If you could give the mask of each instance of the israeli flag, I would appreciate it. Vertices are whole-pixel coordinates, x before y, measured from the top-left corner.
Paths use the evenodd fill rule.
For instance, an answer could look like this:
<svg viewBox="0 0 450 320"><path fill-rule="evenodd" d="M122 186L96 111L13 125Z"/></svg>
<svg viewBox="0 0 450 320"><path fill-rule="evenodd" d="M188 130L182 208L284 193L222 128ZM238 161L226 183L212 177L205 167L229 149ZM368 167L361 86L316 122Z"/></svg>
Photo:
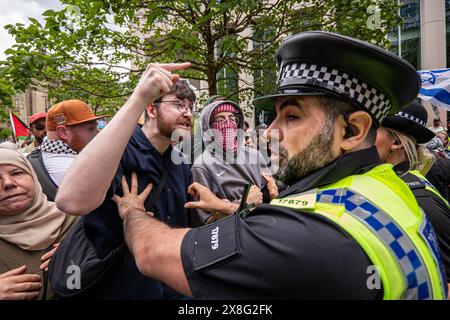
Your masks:
<svg viewBox="0 0 450 320"><path fill-rule="evenodd" d="M417 72L421 78L422 85L421 89L419 93L419 98L428 101L433 105L444 108L450 111L450 69L437 69L435 70L422 70Z"/></svg>

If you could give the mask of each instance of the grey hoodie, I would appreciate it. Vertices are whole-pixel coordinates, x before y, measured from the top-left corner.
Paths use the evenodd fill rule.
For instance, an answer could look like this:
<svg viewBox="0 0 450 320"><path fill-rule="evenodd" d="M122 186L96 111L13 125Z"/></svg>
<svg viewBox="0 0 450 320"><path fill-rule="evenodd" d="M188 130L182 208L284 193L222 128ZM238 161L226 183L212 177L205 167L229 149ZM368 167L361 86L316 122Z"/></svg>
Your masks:
<svg viewBox="0 0 450 320"><path fill-rule="evenodd" d="M244 116L242 110L236 103L229 101L215 101L204 108L201 113L200 118L201 125L196 135L197 137L201 136L204 143L204 150L202 154L196 158L192 167L192 173L193 181L197 182L207 187L220 199L227 199L232 202L238 203L242 196L245 184L249 182L257 186L262 189L265 184L261 173L270 172L263 157L256 149L244 146L243 141L243 134ZM238 111L239 122L237 134L238 144L238 150L234 157L231 153L229 159L224 162L223 150L222 145L214 141L213 135L214 131L210 125L211 114L214 109L224 103L228 103L233 105ZM193 221L194 225L202 225L210 215L210 214L202 210L195 210L193 217Z"/></svg>

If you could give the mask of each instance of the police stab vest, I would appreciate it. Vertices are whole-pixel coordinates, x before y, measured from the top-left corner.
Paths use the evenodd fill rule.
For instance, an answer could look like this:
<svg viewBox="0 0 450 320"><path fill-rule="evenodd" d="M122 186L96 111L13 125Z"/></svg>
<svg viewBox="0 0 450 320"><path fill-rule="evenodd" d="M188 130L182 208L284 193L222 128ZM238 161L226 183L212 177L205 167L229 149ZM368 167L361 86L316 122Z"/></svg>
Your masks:
<svg viewBox="0 0 450 320"><path fill-rule="evenodd" d="M378 272L383 286L384 294L384 299L445 299L447 295L447 285L435 234L425 215L418 205L413 194L406 184L395 174L390 164L384 164L376 167L364 174L349 176L335 183L298 194L272 200L271 205L287 207L304 212L320 215L335 222L357 241L371 261Z"/></svg>

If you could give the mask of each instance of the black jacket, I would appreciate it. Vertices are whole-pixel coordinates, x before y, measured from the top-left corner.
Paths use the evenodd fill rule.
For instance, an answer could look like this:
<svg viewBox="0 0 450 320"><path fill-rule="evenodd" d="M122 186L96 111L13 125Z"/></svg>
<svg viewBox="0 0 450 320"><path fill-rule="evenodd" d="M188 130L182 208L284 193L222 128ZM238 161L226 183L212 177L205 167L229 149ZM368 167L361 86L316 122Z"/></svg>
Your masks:
<svg viewBox="0 0 450 320"><path fill-rule="evenodd" d="M431 191L426 188L426 183L416 176L410 173L405 172L405 166L404 163L394 167L394 169L410 188L419 204L429 219L436 234L441 252L441 256L447 276L447 282L450 282L450 207L441 198Z"/></svg>
<svg viewBox="0 0 450 320"><path fill-rule="evenodd" d="M442 196L448 201L450 200L450 159L442 158L438 157L436 161L430 170L426 175L427 180L432 183Z"/></svg>

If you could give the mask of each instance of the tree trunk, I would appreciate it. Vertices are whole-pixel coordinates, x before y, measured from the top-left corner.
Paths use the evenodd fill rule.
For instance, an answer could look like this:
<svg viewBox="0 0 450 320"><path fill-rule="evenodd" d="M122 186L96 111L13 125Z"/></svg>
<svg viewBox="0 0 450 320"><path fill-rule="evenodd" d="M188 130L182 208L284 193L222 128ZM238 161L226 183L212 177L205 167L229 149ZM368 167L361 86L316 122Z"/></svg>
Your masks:
<svg viewBox="0 0 450 320"><path fill-rule="evenodd" d="M207 82L208 80L208 86L209 96L217 95L217 83L216 72L214 68L212 68L208 70L208 77Z"/></svg>

